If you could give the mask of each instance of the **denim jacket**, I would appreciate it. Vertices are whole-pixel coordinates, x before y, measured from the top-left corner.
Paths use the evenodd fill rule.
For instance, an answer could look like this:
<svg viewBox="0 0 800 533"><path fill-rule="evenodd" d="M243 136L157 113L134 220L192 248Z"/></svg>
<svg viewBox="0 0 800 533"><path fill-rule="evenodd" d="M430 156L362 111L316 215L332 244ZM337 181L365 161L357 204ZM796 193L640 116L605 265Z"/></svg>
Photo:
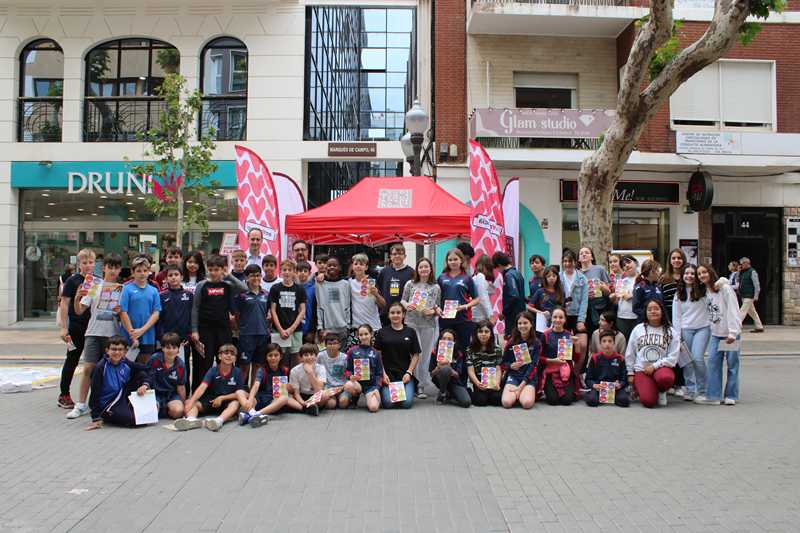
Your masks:
<svg viewBox="0 0 800 533"><path fill-rule="evenodd" d="M565 294L565 300L572 299L565 306L567 314L573 316L577 315L579 322L585 322L588 304L588 282L584 274L575 268L574 281L571 290L571 294ZM563 270L560 274L561 287L565 287L565 276Z"/></svg>

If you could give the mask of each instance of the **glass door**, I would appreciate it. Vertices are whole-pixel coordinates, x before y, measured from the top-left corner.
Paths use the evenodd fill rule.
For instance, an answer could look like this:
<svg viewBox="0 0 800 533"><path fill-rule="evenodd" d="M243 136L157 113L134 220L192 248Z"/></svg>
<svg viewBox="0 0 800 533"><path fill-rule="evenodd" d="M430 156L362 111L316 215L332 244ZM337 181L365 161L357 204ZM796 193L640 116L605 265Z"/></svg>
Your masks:
<svg viewBox="0 0 800 533"><path fill-rule="evenodd" d="M32 318L54 316L58 305L58 298L59 278L65 271L68 264L75 264L78 250L78 232L58 232L42 231L40 232L26 232L24 236L24 248L23 252L24 266L23 312L25 318Z"/></svg>

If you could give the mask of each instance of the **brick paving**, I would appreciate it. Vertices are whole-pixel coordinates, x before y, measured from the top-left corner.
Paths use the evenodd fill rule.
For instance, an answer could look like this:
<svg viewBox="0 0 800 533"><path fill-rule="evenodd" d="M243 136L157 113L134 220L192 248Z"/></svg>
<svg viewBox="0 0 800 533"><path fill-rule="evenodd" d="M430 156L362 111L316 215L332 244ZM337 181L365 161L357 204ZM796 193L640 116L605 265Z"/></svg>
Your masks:
<svg viewBox="0 0 800 533"><path fill-rule="evenodd" d="M553 531L791 531L800 520L800 431L795 393L800 376L800 357L745 358L742 370L742 401L735 407L698 406L672 399L669 408L649 411L635 404L630 408L538 405L531 411L439 406L428 400L407 411L382 411L373 415L364 411L324 412L319 418L288 414L258 430L227 424L219 434L202 429L182 434L159 428L83 430L89 418L69 422L55 405L55 389L0 397L0 531L151 531L434 532Z"/></svg>

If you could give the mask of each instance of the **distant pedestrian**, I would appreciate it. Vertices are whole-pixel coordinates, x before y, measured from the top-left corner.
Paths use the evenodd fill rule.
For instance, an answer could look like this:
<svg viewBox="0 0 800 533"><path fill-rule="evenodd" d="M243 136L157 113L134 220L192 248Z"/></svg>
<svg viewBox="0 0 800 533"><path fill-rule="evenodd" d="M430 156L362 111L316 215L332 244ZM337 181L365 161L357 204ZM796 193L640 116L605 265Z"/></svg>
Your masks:
<svg viewBox="0 0 800 533"><path fill-rule="evenodd" d="M764 332L764 328L756 308L758 302L760 291L760 285L758 273L752 266L749 258L744 257L739 260L740 266L740 271L738 279L739 294L742 300L742 304L739 313L741 322L749 315L753 319L755 328L750 332L757 333Z"/></svg>

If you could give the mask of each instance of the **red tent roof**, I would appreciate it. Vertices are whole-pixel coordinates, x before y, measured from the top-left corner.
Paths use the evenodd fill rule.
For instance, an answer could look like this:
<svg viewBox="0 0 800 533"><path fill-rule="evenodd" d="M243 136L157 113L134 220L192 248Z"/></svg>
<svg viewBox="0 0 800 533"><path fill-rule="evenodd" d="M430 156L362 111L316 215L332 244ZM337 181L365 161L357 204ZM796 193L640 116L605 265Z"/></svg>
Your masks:
<svg viewBox="0 0 800 533"><path fill-rule="evenodd" d="M470 208L425 176L407 177L368 177L363 179L342 196L324 205L301 214L286 216L285 233L315 244L361 244L378 245L396 241L434 242L470 235Z"/></svg>

